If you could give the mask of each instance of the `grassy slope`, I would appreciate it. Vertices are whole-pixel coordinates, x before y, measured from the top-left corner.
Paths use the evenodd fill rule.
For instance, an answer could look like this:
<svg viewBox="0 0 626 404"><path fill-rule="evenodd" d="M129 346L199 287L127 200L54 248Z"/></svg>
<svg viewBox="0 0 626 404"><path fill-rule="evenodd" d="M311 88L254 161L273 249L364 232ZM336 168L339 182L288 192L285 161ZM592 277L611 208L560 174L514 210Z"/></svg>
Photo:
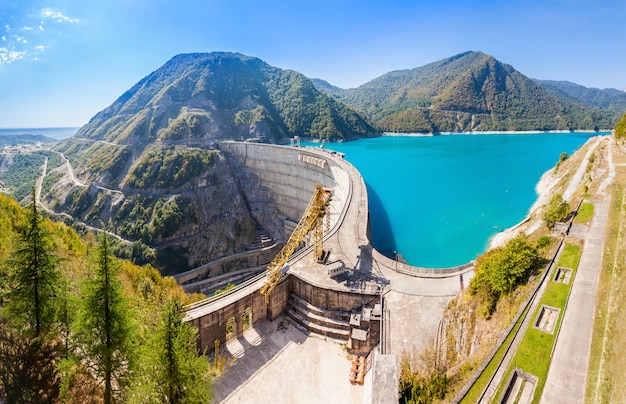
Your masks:
<svg viewBox="0 0 626 404"><path fill-rule="evenodd" d="M519 368L537 377L538 381L535 391L533 402L538 402L544 387L550 364L552 352L566 307L569 292L582 251L580 246L572 244L566 244L555 268L559 266L573 269L569 284L558 283L549 280L537 310L534 314L531 324L519 346L516 354L511 363L503 380L507 381L510 374L515 368ZM552 334L540 331L532 327L537 320L542 305L554 307L561 309L557 323ZM505 388L504 383L500 386L498 394L502 394Z"/></svg>
<svg viewBox="0 0 626 404"><path fill-rule="evenodd" d="M626 321L626 311L622 309L626 306L626 273L625 269L626 247L623 240L626 233L626 208L624 204L626 200L626 168L622 166L617 166L615 181L611 191L612 200L609 213L608 226L605 244L605 251L598 288L594 329L591 350L591 357L587 380L586 395L585 402L593 403L616 402L626 402L626 338L626 333L622 332L623 325ZM616 164L626 163L626 153L622 145L621 149L614 148L613 161Z"/></svg>

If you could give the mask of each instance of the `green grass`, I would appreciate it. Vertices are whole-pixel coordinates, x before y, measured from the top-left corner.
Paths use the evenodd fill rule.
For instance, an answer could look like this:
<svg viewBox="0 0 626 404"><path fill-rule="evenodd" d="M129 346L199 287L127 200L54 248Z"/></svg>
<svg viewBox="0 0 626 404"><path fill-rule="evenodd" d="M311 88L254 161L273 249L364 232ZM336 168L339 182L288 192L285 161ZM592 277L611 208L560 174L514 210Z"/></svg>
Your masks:
<svg viewBox="0 0 626 404"><path fill-rule="evenodd" d="M500 398L505 388L504 386L514 368L519 368L538 377L538 382L535 390L533 402L538 403L544 387L550 364L552 351L561 323L570 288L574 278L582 250L580 246L570 244L566 244L559 258L557 266L570 268L574 270L568 285L548 280L548 284L536 311L523 339L520 344L516 353L508 368L505 376L496 396ZM538 316L542 305L560 308L561 310L553 333L549 334L532 327Z"/></svg>
<svg viewBox="0 0 626 404"><path fill-rule="evenodd" d="M593 216L594 210L594 205L591 203L583 203L580 207L575 217L574 218L573 223L578 224L585 224L589 222Z"/></svg>

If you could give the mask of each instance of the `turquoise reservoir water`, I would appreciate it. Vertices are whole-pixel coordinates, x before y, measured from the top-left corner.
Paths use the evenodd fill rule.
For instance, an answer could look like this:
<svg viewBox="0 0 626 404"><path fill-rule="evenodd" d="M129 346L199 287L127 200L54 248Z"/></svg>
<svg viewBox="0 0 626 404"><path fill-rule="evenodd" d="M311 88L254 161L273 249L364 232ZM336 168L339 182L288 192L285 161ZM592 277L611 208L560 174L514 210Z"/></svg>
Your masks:
<svg viewBox="0 0 626 404"><path fill-rule="evenodd" d="M367 185L369 200L372 243L380 251L392 257L396 250L411 265L429 267L448 267L466 263L485 251L492 235L523 220L536 198L535 186L544 172L554 166L562 152L571 154L595 134L587 133L564 134L512 135L450 135L427 137L390 136L339 143L327 144L327 148L345 153L345 158L359 170Z"/></svg>

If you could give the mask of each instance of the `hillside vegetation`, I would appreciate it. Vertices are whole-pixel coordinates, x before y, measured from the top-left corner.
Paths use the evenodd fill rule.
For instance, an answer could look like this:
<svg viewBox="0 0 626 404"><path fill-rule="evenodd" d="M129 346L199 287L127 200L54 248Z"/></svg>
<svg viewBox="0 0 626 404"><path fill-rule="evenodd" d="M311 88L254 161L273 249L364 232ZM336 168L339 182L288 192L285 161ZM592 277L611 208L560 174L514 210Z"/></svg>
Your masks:
<svg viewBox="0 0 626 404"><path fill-rule="evenodd" d="M92 232L81 238L73 229L42 217L32 203L26 210L9 197L0 194L0 351L0 398L8 402L149 402L169 402L174 391L180 399L196 394L194 402L208 402L210 398L210 367L207 358L197 355L195 344L197 331L182 321L181 307L201 298L185 294L172 277L162 277L152 266L140 267L111 256L106 237L97 241ZM173 345L165 348L163 334L169 332L178 335ZM185 368L169 359L174 357L185 361ZM142 392L135 400L131 393L137 391Z"/></svg>
<svg viewBox="0 0 626 404"><path fill-rule="evenodd" d="M414 69L389 72L357 88L340 91L326 83L316 82L321 89L363 112L370 118L376 128L383 131L435 133L440 132L548 130L594 130L612 128L617 120L616 112L602 111L569 101L559 99L509 65L502 63L491 56L478 52L467 52Z"/></svg>
<svg viewBox="0 0 626 404"><path fill-rule="evenodd" d="M626 92L615 89L605 89L589 88L573 83L566 81L540 80L533 80L540 85L551 94L560 99L581 104L593 108L613 111L621 114L626 112Z"/></svg>

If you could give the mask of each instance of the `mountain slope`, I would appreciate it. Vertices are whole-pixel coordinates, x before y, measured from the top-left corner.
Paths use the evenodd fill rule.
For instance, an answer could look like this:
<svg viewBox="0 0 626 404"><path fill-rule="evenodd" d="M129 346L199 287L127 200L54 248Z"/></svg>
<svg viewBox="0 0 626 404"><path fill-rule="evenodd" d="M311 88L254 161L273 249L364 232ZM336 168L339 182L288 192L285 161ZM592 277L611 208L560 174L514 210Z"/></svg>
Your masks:
<svg viewBox="0 0 626 404"><path fill-rule="evenodd" d="M408 132L470 131L477 130L536 130L609 128L613 126L617 117L614 113L600 111L557 99L531 80L511 67L482 52L467 52L414 69L390 72L354 89L345 90L336 97L341 100L366 113L378 129L385 131Z"/></svg>
<svg viewBox="0 0 626 404"><path fill-rule="evenodd" d="M566 81L541 80L532 79L538 84L544 88L547 92L560 99L582 104L592 108L604 109L617 112L621 114L626 112L626 92L615 89L605 89L589 88L581 85Z"/></svg>
<svg viewBox="0 0 626 404"><path fill-rule="evenodd" d="M202 142L207 140L259 138L272 142L283 142L289 137L296 135L307 137L335 139L348 139L364 136L374 131L358 114L315 89L310 80L297 72L275 68L258 59L239 54L218 52L206 54L185 54L174 57L163 66L143 79L120 97L110 106L96 115L87 125L79 130L76 136L104 140L124 144L130 144L139 141L163 141Z"/></svg>
<svg viewBox="0 0 626 404"><path fill-rule="evenodd" d="M234 53L215 53L178 55L141 80L109 106L97 114L71 138L59 144L55 150L69 161L70 172L65 164L52 170L45 181L43 197L47 206L92 226L108 230L134 243L130 253L137 262L151 262L165 273L180 272L222 256L246 250L260 229L250 214L248 206L228 163L214 145L216 141L252 139L280 144L295 135L307 138L351 139L375 134L375 130L358 114L344 104L318 91L306 77L296 72L275 68L258 59Z"/></svg>

